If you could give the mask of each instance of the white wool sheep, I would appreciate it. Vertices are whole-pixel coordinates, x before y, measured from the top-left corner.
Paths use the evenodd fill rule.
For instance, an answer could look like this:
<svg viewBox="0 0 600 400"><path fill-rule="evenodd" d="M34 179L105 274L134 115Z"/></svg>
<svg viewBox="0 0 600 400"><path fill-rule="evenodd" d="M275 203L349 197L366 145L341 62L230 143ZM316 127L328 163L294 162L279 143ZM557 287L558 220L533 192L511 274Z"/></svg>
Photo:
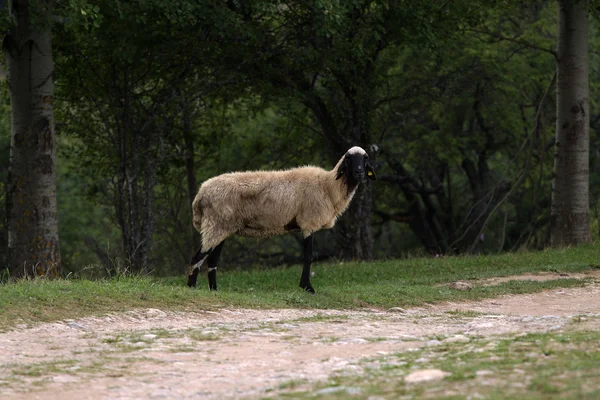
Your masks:
<svg viewBox="0 0 600 400"><path fill-rule="evenodd" d="M314 293L310 280L310 268L312 260L313 233L319 230L332 228L338 218L348 206L360 182L367 178L376 179L374 169L369 163L367 154L361 147L353 147L348 150L331 171L312 166L308 166L279 171L254 171L226 173L209 179L202 184L193 202L193 224L202 235L202 245L192 258L188 272L188 286L195 287L199 270L206 259L208 263L208 277L210 290L216 290L216 270L221 250L225 239L234 234L253 237L264 237L281 234L295 230L302 231L304 238L304 266L301 278L300 286L308 292Z"/></svg>

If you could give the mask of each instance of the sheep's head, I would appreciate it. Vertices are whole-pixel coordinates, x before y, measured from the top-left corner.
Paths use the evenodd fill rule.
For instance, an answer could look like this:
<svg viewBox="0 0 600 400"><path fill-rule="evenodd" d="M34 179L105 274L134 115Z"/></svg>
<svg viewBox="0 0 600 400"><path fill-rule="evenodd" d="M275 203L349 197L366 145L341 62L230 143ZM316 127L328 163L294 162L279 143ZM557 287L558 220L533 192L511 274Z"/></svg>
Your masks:
<svg viewBox="0 0 600 400"><path fill-rule="evenodd" d="M369 157L365 150L360 147L356 146L348 150L344 156L343 160L338 169L336 179L340 179L343 175L349 183L356 183L363 182L367 178L373 180L377 180L373 166L369 162Z"/></svg>

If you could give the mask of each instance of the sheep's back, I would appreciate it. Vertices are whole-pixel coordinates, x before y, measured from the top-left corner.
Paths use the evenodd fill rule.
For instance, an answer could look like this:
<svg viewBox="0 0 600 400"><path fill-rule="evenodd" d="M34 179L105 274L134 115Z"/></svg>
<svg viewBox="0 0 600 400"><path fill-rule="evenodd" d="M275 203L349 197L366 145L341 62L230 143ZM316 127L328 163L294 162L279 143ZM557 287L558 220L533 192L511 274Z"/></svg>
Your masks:
<svg viewBox="0 0 600 400"><path fill-rule="evenodd" d="M207 180L201 187L199 194L203 215L213 223L234 233L246 236L261 237L284 233L291 230L298 229L298 218L304 207L312 207L306 196L309 193L311 198L324 196L318 192L323 190L319 183L319 176L326 171L315 167L303 167L285 171L267 171L241 172L225 174Z"/></svg>

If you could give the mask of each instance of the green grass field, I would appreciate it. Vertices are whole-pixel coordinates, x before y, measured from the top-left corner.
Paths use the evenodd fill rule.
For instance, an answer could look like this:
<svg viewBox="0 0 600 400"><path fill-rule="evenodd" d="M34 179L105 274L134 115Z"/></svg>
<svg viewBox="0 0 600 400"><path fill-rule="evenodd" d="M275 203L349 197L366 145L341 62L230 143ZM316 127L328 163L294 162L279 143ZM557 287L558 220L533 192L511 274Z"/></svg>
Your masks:
<svg viewBox="0 0 600 400"><path fill-rule="evenodd" d="M570 273L599 268L600 248L591 245L571 249L513 253L494 256L471 256L436 258L424 258L356 263L328 264L313 265L314 276L311 281L317 292L313 297L298 288L301 266L296 266L265 270L235 271L220 270L218 275L219 291L215 293L207 290L205 277L199 277L199 289L190 289L185 286L185 276L161 279L146 277L127 277L95 281L74 279L22 281L0 285L0 330L5 330L17 324L42 322L122 311L140 307L151 307L166 310L196 310L226 307L263 308L327 308L344 309L368 307L381 308L415 306L443 301L473 300L501 295L541 291L548 288L584 285L583 280L567 279L542 282L514 281L494 286L476 286L476 279L548 271ZM475 280L474 288L470 291L454 291L442 285L457 280Z"/></svg>

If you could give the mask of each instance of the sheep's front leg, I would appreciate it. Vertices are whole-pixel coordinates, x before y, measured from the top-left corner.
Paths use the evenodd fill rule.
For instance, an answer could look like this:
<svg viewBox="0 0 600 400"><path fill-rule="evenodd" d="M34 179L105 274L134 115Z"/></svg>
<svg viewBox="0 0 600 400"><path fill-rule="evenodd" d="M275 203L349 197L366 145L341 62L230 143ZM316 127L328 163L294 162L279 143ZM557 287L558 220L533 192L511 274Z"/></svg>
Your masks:
<svg viewBox="0 0 600 400"><path fill-rule="evenodd" d="M310 270L312 261L313 251L313 235L311 234L304 239L304 264L300 283L300 287L306 291L314 294L315 292L310 282Z"/></svg>

